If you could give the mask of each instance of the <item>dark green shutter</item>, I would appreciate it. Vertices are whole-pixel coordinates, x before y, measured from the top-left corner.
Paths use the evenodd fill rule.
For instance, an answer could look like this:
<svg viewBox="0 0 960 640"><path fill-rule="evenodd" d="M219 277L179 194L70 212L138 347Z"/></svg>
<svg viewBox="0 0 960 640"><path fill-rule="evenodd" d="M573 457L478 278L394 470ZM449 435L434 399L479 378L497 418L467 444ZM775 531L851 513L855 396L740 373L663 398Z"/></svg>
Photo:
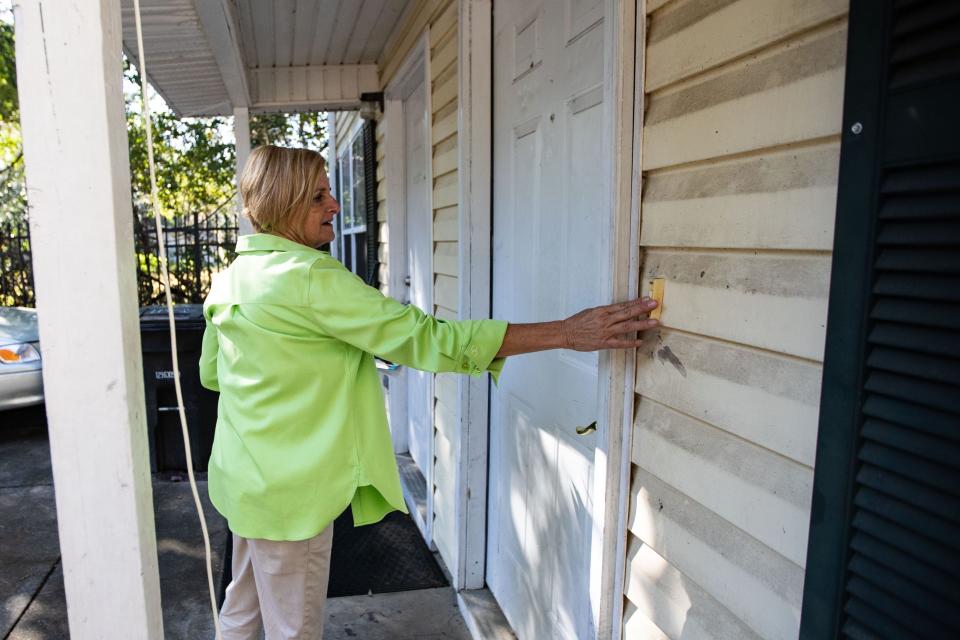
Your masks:
<svg viewBox="0 0 960 640"><path fill-rule="evenodd" d="M379 234L377 214L377 171L375 131L376 123L372 120L365 120L362 127L364 162L365 211L366 215L365 225L366 255L366 283L374 287L379 287L378 276L379 257L378 259Z"/></svg>
<svg viewBox="0 0 960 640"><path fill-rule="evenodd" d="M801 629L802 638L960 638L960 135L960 0L852 0L851 8L836 229L813 502Z"/></svg>

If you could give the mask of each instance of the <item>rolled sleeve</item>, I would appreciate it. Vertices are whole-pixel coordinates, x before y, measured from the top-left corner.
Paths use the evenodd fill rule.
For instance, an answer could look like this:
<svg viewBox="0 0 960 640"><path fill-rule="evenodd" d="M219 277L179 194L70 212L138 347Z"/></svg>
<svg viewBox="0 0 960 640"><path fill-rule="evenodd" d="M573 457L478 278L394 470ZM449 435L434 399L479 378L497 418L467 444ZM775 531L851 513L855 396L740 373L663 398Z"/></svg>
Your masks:
<svg viewBox="0 0 960 640"><path fill-rule="evenodd" d="M496 358L496 354L502 345L508 325L506 321L492 320L479 321L479 327L466 347L461 362L461 367L465 364L469 366L471 375L479 375L485 371L489 372L495 384L497 384L505 362L505 357Z"/></svg>
<svg viewBox="0 0 960 640"><path fill-rule="evenodd" d="M202 386L215 391L219 391L217 364L219 349L219 345L217 328L213 324L207 314L205 309L204 312L206 323L202 339L199 366L200 381Z"/></svg>
<svg viewBox="0 0 960 640"><path fill-rule="evenodd" d="M478 376L489 370L496 382L503 367L504 359L495 357L503 341L507 326L507 322L494 320L445 321L428 314L413 305L404 305L369 286L339 263L321 259L311 270L308 299L310 308L319 327L329 335L367 352L406 366L432 372L457 372Z"/></svg>

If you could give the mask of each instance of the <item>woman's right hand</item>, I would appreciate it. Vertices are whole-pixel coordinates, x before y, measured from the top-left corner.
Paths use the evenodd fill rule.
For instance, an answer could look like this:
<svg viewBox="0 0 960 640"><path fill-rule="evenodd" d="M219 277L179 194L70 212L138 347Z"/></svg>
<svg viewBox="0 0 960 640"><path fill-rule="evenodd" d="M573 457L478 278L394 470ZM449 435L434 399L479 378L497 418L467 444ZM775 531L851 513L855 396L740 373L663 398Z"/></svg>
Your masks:
<svg viewBox="0 0 960 640"><path fill-rule="evenodd" d="M497 357L503 357L552 349L571 349L581 351L594 351L602 349L635 348L642 344L642 340L630 338L626 335L658 326L658 321L642 317L658 305L653 299L643 298L625 302L586 309L565 320L539 323L509 324Z"/></svg>
<svg viewBox="0 0 960 640"><path fill-rule="evenodd" d="M639 347L642 343L641 339L629 338L626 334L648 330L659 325L658 321L643 317L657 306L656 301L646 297L625 302L586 309L560 322L562 348L580 351L594 351L604 349L633 348Z"/></svg>

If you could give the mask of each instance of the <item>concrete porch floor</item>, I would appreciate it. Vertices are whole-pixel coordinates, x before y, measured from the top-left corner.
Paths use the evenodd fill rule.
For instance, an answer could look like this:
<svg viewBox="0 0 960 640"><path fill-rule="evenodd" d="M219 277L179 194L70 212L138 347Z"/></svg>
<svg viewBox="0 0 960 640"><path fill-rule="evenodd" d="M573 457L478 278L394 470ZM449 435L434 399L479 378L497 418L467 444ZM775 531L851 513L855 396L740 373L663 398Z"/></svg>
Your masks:
<svg viewBox="0 0 960 640"><path fill-rule="evenodd" d="M41 414L39 410L23 410L0 413L0 604L0 638L7 640L62 640L69 637L48 442ZM165 634L168 640L193 640L213 638L213 627L208 605L202 541L188 483L154 479L154 496ZM366 640L468 640L471 636L459 611L452 587L383 594L328 599L324 639L329 640L361 639ZM219 585L222 542L226 534L225 523L209 504L204 504L215 554L215 583ZM205 486L201 486L201 497L206 498Z"/></svg>

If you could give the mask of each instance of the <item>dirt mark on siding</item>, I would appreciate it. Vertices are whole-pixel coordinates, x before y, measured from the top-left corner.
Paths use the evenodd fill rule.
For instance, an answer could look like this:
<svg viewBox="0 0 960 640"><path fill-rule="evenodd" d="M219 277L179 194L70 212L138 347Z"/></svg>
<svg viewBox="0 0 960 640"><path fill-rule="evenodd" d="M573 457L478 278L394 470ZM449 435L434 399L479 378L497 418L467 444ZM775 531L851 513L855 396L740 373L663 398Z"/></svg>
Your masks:
<svg viewBox="0 0 960 640"><path fill-rule="evenodd" d="M669 346L664 346L656 351L657 359L661 362L667 362L677 369L684 378L688 375L683 364L677 356L672 351Z"/></svg>

